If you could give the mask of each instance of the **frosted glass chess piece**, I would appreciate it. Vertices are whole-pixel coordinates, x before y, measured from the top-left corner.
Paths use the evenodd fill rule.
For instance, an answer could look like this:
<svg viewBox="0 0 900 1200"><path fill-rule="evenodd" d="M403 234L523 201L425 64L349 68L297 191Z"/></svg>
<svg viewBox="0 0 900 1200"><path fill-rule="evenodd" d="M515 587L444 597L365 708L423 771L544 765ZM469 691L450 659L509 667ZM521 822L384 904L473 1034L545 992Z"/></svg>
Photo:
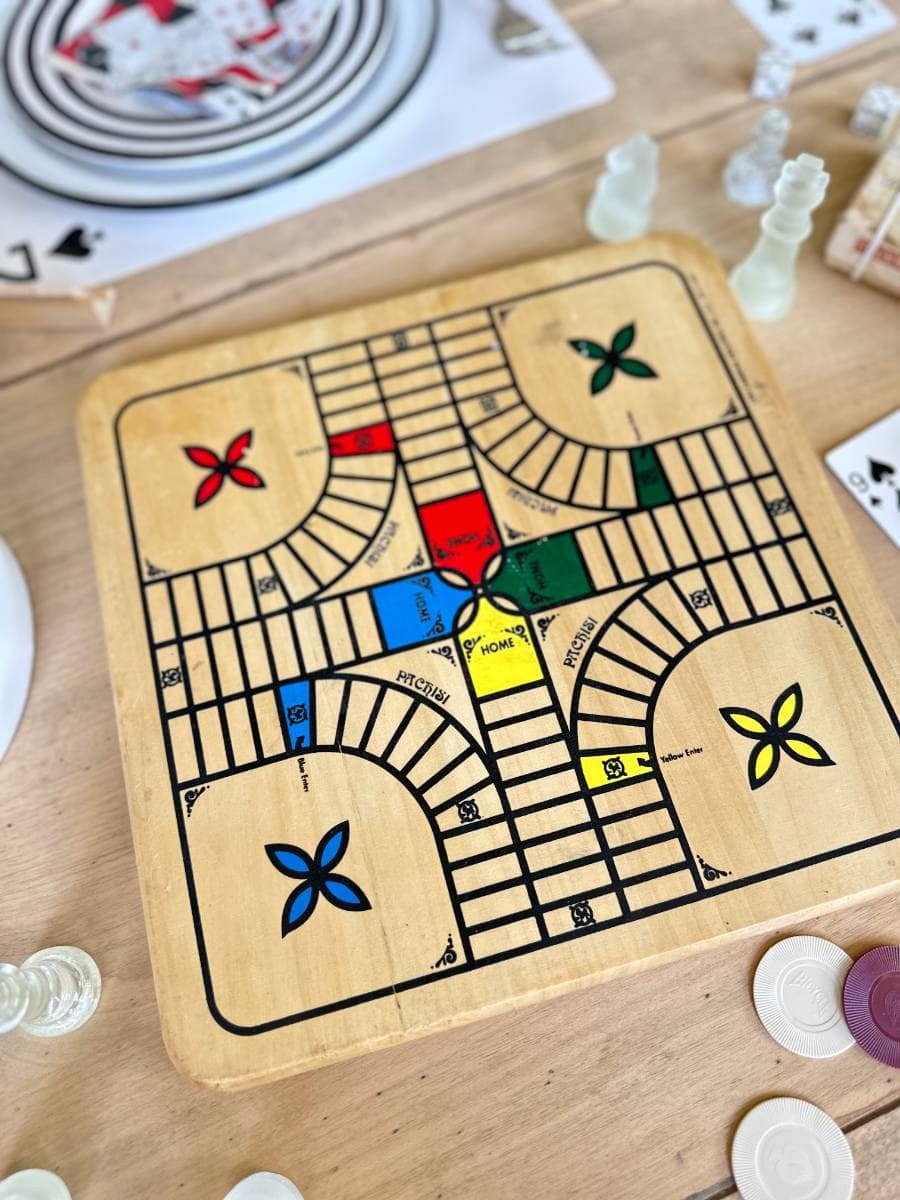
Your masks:
<svg viewBox="0 0 900 1200"><path fill-rule="evenodd" d="M771 203L774 196L774 187L785 161L782 151L790 131L790 118L781 109L773 108L765 111L758 122L752 143L735 151L729 159L722 176L723 187L729 199L736 203L752 207L762 207Z"/></svg>
<svg viewBox="0 0 900 1200"><path fill-rule="evenodd" d="M59 1176L49 1171L37 1169L27 1169L15 1173L0 1181L0 1200L71 1200L70 1191Z"/></svg>
<svg viewBox="0 0 900 1200"><path fill-rule="evenodd" d="M790 310L795 296L795 264L799 247L812 231L811 212L823 201L830 177L824 170L824 160L808 154L801 154L798 159L787 161L775 186L775 203L761 218L761 233L752 251L733 271L730 277L731 284L745 314L753 320L768 321L780 318Z"/></svg>
<svg viewBox="0 0 900 1200"><path fill-rule="evenodd" d="M292 1183L283 1176L267 1172L260 1172L251 1175L239 1182L227 1195L223 1200L303 1200L301 1193Z"/></svg>
<svg viewBox="0 0 900 1200"><path fill-rule="evenodd" d="M17 1029L35 1036L56 1036L72 1032L86 1022L96 1009L101 993L101 979L96 963L85 951L69 946L58 946L40 951L27 959L21 968L6 963L0 964L0 1034Z"/></svg>
<svg viewBox="0 0 900 1200"><path fill-rule="evenodd" d="M621 145L613 148L606 155L607 170L599 177L585 214L587 228L593 237L605 242L622 242L646 233L650 225L652 204L658 185L659 146L647 133L639 132Z"/></svg>
<svg viewBox="0 0 900 1200"><path fill-rule="evenodd" d="M8 544L0 537L0 762L4 756L13 737L24 709L30 685L34 651L33 620L27 585L20 567Z"/></svg>

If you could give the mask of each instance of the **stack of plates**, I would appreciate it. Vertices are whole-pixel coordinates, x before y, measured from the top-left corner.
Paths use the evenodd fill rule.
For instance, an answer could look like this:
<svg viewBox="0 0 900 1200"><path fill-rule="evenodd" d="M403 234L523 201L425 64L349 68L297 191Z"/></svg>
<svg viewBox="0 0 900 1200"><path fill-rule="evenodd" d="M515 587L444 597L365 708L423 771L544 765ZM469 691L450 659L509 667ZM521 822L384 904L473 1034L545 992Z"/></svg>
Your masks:
<svg viewBox="0 0 900 1200"><path fill-rule="evenodd" d="M97 0L0 0L0 41L3 47L3 69L0 73L0 160L6 169L41 188L67 198L121 207L160 207L217 200L249 192L310 169L358 141L397 106L421 74L433 43L437 22L437 0L340 0L324 37L291 78L257 105L252 115L212 116L168 114L143 108L129 94L106 91L59 72L52 61L53 50L79 34L98 15Z"/></svg>

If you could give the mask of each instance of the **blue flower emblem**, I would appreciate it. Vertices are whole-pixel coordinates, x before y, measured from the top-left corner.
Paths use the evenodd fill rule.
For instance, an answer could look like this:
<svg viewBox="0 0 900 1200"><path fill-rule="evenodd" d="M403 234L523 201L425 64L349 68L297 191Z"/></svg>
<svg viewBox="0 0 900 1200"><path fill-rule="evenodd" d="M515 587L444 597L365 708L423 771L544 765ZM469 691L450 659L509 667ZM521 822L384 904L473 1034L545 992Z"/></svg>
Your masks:
<svg viewBox="0 0 900 1200"><path fill-rule="evenodd" d="M267 844L265 850L270 860L277 870L288 877L301 880L300 884L288 895L282 914L282 938L308 921L315 909L320 893L336 907L349 911L365 911L371 909L371 904L362 889L349 878L333 871L345 854L349 843L349 823L344 821L331 829L321 838L313 857L297 846L279 843Z"/></svg>

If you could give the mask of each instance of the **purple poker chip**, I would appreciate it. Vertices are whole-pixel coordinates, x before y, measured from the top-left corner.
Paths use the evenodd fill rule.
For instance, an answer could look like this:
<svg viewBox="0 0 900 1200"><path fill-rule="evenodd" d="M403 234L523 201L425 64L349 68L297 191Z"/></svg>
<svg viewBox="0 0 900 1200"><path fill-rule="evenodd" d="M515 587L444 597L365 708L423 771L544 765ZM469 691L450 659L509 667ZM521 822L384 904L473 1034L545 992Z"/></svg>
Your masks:
<svg viewBox="0 0 900 1200"><path fill-rule="evenodd" d="M846 977L843 993L843 1006L847 1022L856 1041L866 1052L879 1061L894 1068L900 1068L900 945L885 945L869 951L856 961Z"/></svg>

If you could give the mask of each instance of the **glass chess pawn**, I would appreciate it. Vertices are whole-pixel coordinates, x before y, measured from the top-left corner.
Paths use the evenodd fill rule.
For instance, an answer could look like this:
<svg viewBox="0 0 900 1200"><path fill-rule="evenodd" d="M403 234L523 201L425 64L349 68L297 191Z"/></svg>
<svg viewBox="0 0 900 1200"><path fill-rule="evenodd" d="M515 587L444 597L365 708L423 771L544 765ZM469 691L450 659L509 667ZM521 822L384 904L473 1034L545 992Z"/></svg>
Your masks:
<svg viewBox="0 0 900 1200"><path fill-rule="evenodd" d="M729 199L736 203L750 207L763 207L772 202L774 195L774 186L778 179L785 160L782 152L790 131L790 119L782 109L772 108L764 111L756 128L753 142L737 150L729 159L722 176L723 187Z"/></svg>
<svg viewBox="0 0 900 1200"><path fill-rule="evenodd" d="M58 1036L74 1031L87 1021L97 1008L101 992L100 974L94 959L83 950L69 946L58 946L42 950L31 956L20 967L6 963L0 964L0 1034L17 1028L34 1036Z"/></svg>
<svg viewBox="0 0 900 1200"><path fill-rule="evenodd" d="M611 149L606 156L606 170L598 179L586 209L585 220L588 232L598 240L615 243L638 237L647 232L651 221L652 207L658 184L659 145L648 135L640 131L622 144Z"/></svg>

